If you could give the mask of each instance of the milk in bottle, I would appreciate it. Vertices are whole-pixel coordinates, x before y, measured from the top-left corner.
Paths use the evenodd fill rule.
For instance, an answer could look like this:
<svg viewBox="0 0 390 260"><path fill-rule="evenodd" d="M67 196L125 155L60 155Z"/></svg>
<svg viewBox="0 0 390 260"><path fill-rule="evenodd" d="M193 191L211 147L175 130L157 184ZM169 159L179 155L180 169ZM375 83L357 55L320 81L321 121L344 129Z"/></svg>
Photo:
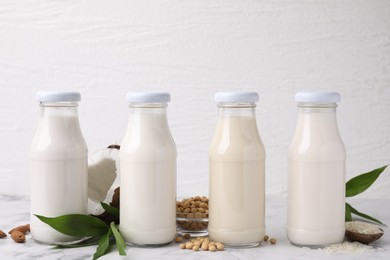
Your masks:
<svg viewBox="0 0 390 260"><path fill-rule="evenodd" d="M336 118L336 103L340 101L340 94L333 92L300 92L295 95L295 100L298 104L299 111L297 125L288 156L288 209L287 236L291 243L302 246L318 247L343 241L345 230L344 222L345 214L345 169L346 151L338 129Z"/></svg>
<svg viewBox="0 0 390 260"><path fill-rule="evenodd" d="M177 153L175 144L168 125L167 114L167 104L170 100L169 93L158 93L153 92L139 93L129 92L127 96L130 112L127 131L121 145L120 152L120 183L121 187L120 198L120 231L127 243L142 246L159 246L167 244L173 240L176 230L176 161Z"/></svg>
<svg viewBox="0 0 390 260"><path fill-rule="evenodd" d="M264 220L265 210L265 150L258 132L255 115L255 104L258 100L258 94L254 92L220 92L215 94L215 100L218 104L218 121L214 137L209 151L210 165L209 194L209 223L208 230L211 239L224 243L228 246L240 247L257 246L262 240L265 233L265 224Z"/></svg>
<svg viewBox="0 0 390 260"><path fill-rule="evenodd" d="M37 130L30 149L31 208L31 220L30 224L32 237L39 242L48 243L60 243L78 240L81 238L71 237L58 232L46 224L40 221L35 215L42 215L48 217L55 217L67 214L87 214L87 147L80 128L77 110L78 103L81 98L80 93L76 92L55 92L45 91L37 93L37 97L40 107L40 116Z"/></svg>

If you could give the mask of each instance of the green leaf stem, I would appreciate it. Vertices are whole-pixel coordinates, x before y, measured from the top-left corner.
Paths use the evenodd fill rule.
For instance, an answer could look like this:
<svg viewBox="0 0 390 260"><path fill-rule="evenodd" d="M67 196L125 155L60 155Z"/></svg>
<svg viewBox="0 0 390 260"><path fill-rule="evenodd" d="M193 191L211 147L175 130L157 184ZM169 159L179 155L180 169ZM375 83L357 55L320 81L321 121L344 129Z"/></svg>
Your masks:
<svg viewBox="0 0 390 260"><path fill-rule="evenodd" d="M99 241L99 244L95 253L93 256L93 260L95 260L109 252L110 246L110 237L112 233L111 229L108 229L107 234L103 235Z"/></svg>
<svg viewBox="0 0 390 260"><path fill-rule="evenodd" d="M113 234L115 238L118 251L120 255L126 255L126 251L125 250L126 246L125 242L123 238L117 229L114 222L111 222L110 226Z"/></svg>
<svg viewBox="0 0 390 260"><path fill-rule="evenodd" d="M358 211L350 205L347 202L346 205L347 206L350 208L350 212L361 217L377 223L379 224L386 225L384 224L380 221L375 218L372 217L366 214L362 213Z"/></svg>

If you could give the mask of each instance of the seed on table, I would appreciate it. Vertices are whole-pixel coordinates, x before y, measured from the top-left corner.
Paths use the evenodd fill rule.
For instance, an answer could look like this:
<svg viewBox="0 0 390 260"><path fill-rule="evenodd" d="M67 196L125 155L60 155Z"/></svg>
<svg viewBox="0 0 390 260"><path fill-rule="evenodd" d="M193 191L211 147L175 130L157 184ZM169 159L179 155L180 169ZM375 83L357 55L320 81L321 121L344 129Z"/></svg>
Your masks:
<svg viewBox="0 0 390 260"><path fill-rule="evenodd" d="M218 243L217 242L216 247L218 251L223 251L224 249L224 245L222 243Z"/></svg>
<svg viewBox="0 0 390 260"><path fill-rule="evenodd" d="M269 237L268 235L265 235L263 240L266 241L268 241Z"/></svg>
<svg viewBox="0 0 390 260"><path fill-rule="evenodd" d="M270 241L271 244L276 244L277 240L275 238L271 238Z"/></svg>
<svg viewBox="0 0 390 260"><path fill-rule="evenodd" d="M199 251L199 246L194 245L192 249L195 251Z"/></svg>
<svg viewBox="0 0 390 260"><path fill-rule="evenodd" d="M200 247L201 246L201 242L200 241L197 241L193 242L194 246L196 246Z"/></svg>
<svg viewBox="0 0 390 260"><path fill-rule="evenodd" d="M186 247L187 246L183 243L182 244L181 243L179 247L181 248L179 249L185 249Z"/></svg>
<svg viewBox="0 0 390 260"><path fill-rule="evenodd" d="M183 237L179 236L175 238L175 242L177 243L181 243L183 241Z"/></svg>
<svg viewBox="0 0 390 260"><path fill-rule="evenodd" d="M185 244L185 248L188 249L192 249L193 247L193 243L191 242L186 242Z"/></svg>
<svg viewBox="0 0 390 260"><path fill-rule="evenodd" d="M209 244L207 242L203 242L201 246L202 250L207 251L209 247Z"/></svg>
<svg viewBox="0 0 390 260"><path fill-rule="evenodd" d="M212 252L215 252L216 250L216 246L214 245L209 245L208 250Z"/></svg>
<svg viewBox="0 0 390 260"><path fill-rule="evenodd" d="M186 239L188 239L192 236L188 233L185 233L183 237Z"/></svg>

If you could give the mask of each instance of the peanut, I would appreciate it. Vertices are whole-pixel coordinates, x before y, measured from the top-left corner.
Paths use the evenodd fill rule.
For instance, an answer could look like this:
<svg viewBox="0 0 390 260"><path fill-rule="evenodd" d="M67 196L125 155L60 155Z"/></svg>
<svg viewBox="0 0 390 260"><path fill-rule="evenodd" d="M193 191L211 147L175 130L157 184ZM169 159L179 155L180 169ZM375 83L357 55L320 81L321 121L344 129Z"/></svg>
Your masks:
<svg viewBox="0 0 390 260"><path fill-rule="evenodd" d="M271 244L276 244L277 240L275 238L271 238L270 241Z"/></svg>
<svg viewBox="0 0 390 260"><path fill-rule="evenodd" d="M22 225L14 228L7 233L13 235L11 234L15 231L19 231L25 235L28 232L30 232L30 224L25 224L27 225Z"/></svg>
<svg viewBox="0 0 390 260"><path fill-rule="evenodd" d="M11 237L15 242L20 243L24 243L25 241L25 236L21 231L15 230L17 231L13 231L11 234Z"/></svg>

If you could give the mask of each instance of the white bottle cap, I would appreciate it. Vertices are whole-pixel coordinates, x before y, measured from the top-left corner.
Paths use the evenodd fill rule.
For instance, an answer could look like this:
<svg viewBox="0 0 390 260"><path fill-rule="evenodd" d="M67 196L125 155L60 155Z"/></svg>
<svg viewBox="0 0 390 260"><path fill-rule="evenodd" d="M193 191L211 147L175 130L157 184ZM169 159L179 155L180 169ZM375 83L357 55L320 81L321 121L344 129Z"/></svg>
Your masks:
<svg viewBox="0 0 390 260"><path fill-rule="evenodd" d="M253 103L259 101L259 96L257 92L217 92L215 95L215 101L217 102L236 103L240 102L247 103Z"/></svg>
<svg viewBox="0 0 390 260"><path fill-rule="evenodd" d="M335 103L340 102L340 94L336 92L314 92L309 91L305 92L297 92L295 95L295 101L299 103Z"/></svg>
<svg viewBox="0 0 390 260"><path fill-rule="evenodd" d="M128 92L126 96L126 101L129 103L165 103L169 102L171 98L169 93L167 92Z"/></svg>
<svg viewBox="0 0 390 260"><path fill-rule="evenodd" d="M41 91L36 94L36 100L40 102L77 102L81 101L81 94L78 92L58 91Z"/></svg>

